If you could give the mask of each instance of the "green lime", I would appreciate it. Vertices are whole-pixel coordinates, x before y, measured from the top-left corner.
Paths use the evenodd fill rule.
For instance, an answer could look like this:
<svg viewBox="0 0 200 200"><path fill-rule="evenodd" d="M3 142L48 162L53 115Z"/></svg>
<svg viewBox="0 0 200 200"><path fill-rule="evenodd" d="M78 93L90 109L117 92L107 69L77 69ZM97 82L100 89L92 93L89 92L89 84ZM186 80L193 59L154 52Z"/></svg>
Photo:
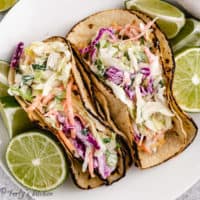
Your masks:
<svg viewBox="0 0 200 200"><path fill-rule="evenodd" d="M31 122L30 121L26 113L19 105L13 97L9 96L5 97L1 97L0 100L0 113L2 117L3 121L8 132L10 137L11 138L25 131L27 131L33 128L34 126L35 125Z"/></svg>
<svg viewBox="0 0 200 200"><path fill-rule="evenodd" d="M1 83L1 80L0 83L0 97L8 96L8 91L7 93L8 89L8 86Z"/></svg>
<svg viewBox="0 0 200 200"><path fill-rule="evenodd" d="M154 18L158 16L158 18L157 22L161 29L167 36L168 38L172 38L175 37L184 25L185 23L185 17L183 12L182 12L177 8L170 4L163 1L155 0L129 0L125 2L125 7L128 9L132 10L137 10L141 11Z"/></svg>
<svg viewBox="0 0 200 200"><path fill-rule="evenodd" d="M6 159L8 167L14 177L23 185L30 189L41 191L46 191L51 190L57 187L62 183L63 183L66 177L68 172L64 154L55 141L45 135L41 132L36 132L30 131L32 132L27 132L17 136L12 139L8 146L6 153Z"/></svg>
<svg viewBox="0 0 200 200"><path fill-rule="evenodd" d="M174 77L173 88L173 92L176 99L181 108L186 111L191 112L199 112L200 110L200 48L190 48L177 55L175 59L176 63L176 67Z"/></svg>
<svg viewBox="0 0 200 200"><path fill-rule="evenodd" d="M194 19L186 19L186 21L185 25L181 30L177 36L171 41L172 43L172 47L175 53L176 53L184 49L185 48L193 47L198 46L200 46L200 22Z"/></svg>
<svg viewBox="0 0 200 200"><path fill-rule="evenodd" d="M13 6L17 1L18 0L0 0L0 12L6 11L7 10Z"/></svg>
<svg viewBox="0 0 200 200"><path fill-rule="evenodd" d="M7 93L8 87L8 80L7 80L9 68L9 63L4 61L1 61L0 59L0 97L6 96L9 94Z"/></svg>

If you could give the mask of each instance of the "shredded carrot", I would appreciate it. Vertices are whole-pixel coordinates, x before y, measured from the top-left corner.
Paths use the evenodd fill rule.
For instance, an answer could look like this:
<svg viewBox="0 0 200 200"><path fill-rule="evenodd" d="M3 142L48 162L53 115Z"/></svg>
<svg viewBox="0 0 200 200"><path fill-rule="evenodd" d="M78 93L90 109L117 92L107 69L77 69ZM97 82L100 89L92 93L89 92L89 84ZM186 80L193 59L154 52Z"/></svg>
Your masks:
<svg viewBox="0 0 200 200"><path fill-rule="evenodd" d="M72 153L76 151L74 147L70 141L66 136L61 130L58 130L58 134L63 142L66 146ZM59 128L59 124L57 120L56 125L56 127Z"/></svg>
<svg viewBox="0 0 200 200"><path fill-rule="evenodd" d="M134 38L131 38L131 40L137 40L146 34L146 31L151 28L151 27L155 22L157 19L156 17L153 21L151 21L144 26L144 28L141 33Z"/></svg>
<svg viewBox="0 0 200 200"><path fill-rule="evenodd" d="M49 94L43 98L42 103L43 105L47 105L52 99L53 101L53 99L55 96L55 94L50 94L52 93Z"/></svg>
<svg viewBox="0 0 200 200"><path fill-rule="evenodd" d="M152 154L152 150L151 152L150 148L148 148L144 143L140 146L139 147L140 149L147 153Z"/></svg>
<svg viewBox="0 0 200 200"><path fill-rule="evenodd" d="M140 28L135 25L128 24L122 29L121 30L119 34L121 35L125 35L129 37L130 38L132 38L138 35L140 31L139 29Z"/></svg>
<svg viewBox="0 0 200 200"><path fill-rule="evenodd" d="M66 99L64 104L64 108L66 115L68 118L69 122L71 126L75 126L74 114L73 112L72 101L71 94L72 90L73 80L71 79L68 84L66 90ZM76 134L75 129L71 129L71 137L74 138L76 137ZM67 121L67 118L66 119Z"/></svg>
<svg viewBox="0 0 200 200"><path fill-rule="evenodd" d="M93 157L93 153L94 155L93 149L92 149L89 154L89 165L88 163L89 172L92 178L93 176L94 178L94 168Z"/></svg>
<svg viewBox="0 0 200 200"><path fill-rule="evenodd" d="M163 145L165 141L164 137L164 133L162 132L160 133L158 133L154 136L153 137L151 142L150 145L146 145L145 142L141 143L139 146L140 149L150 154L152 154L152 150L150 149L155 148L156 148L162 145L162 143Z"/></svg>
<svg viewBox="0 0 200 200"><path fill-rule="evenodd" d="M43 95L38 95L33 101L33 102L28 109L28 111L32 111L36 109L36 108L41 111L39 112L42 112L42 106L41 101L43 97L41 96Z"/></svg>
<svg viewBox="0 0 200 200"><path fill-rule="evenodd" d="M140 147L143 143L144 137L144 135L141 135L141 136L140 140L138 144Z"/></svg>
<svg viewBox="0 0 200 200"><path fill-rule="evenodd" d="M126 28L121 30L123 30L121 34L125 34L125 32L127 36L130 36L130 38L126 40L122 40L124 41L133 40L131 41L136 41L142 37L145 36L146 33L148 29L152 28L151 27L155 22L158 18L155 18L154 20L148 23L144 26L143 30L137 29L135 25L134 27L135 31L139 32L138 33L137 35L133 37L133 31L131 35L130 30L131 29L127 26L128 27L124 27Z"/></svg>
<svg viewBox="0 0 200 200"><path fill-rule="evenodd" d="M60 137L64 143L69 149L72 153L75 152L75 148L74 147L70 141L65 135L62 131L58 131L58 133Z"/></svg>

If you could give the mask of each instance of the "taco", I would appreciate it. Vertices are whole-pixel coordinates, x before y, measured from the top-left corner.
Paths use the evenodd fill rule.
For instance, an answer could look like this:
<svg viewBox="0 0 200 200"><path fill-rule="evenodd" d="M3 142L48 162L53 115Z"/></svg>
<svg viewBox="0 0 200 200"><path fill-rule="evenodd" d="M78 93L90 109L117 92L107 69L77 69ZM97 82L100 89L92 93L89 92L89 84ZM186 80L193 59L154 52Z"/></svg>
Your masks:
<svg viewBox="0 0 200 200"><path fill-rule="evenodd" d="M27 113L29 117L33 122L37 122L41 127L50 131L55 135L65 148L73 178L78 187L85 189L94 188L104 184L110 184L120 179L125 175L127 164L129 160L125 156L126 151L121 136L117 134L104 125L93 116L89 114L83 105L85 103L92 109L89 98L84 90L83 85L72 54L70 47L64 38L58 37L53 37L41 42L34 42L24 49L23 42L19 44L14 54L10 65L9 80L10 87L9 93L15 96L17 100ZM82 96L79 95L82 90Z"/></svg>
<svg viewBox="0 0 200 200"><path fill-rule="evenodd" d="M90 94L94 98L91 98L100 117L102 114L111 127L121 130L131 142L133 150L133 154L136 165L141 168L148 168L159 164L169 159L183 151L195 138L197 131L197 127L192 119L180 109L175 100L172 93L172 88L173 76L175 65L172 52L168 42L165 36L160 30L155 23L157 19L152 19L140 12L117 9L115 10L108 10L91 15L74 26L68 34L67 39L70 43L76 55L76 57L82 64L79 68L80 72L84 74L85 80L91 89Z"/></svg>

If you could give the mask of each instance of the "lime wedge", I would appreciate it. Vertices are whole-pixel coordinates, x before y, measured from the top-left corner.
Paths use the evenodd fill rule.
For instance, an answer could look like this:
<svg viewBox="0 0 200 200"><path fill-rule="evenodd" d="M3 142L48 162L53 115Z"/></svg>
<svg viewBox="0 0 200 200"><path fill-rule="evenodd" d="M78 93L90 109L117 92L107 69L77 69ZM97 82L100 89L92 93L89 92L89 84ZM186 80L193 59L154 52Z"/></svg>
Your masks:
<svg viewBox="0 0 200 200"><path fill-rule="evenodd" d="M10 138L14 137L14 136L19 134L25 131L27 131L33 128L34 126L35 125L31 122L30 121L26 113L19 105L13 97L8 96L6 97L1 97L0 100L0 113L3 120L5 126L9 134Z"/></svg>
<svg viewBox="0 0 200 200"><path fill-rule="evenodd" d="M199 112L200 110L200 48L190 48L177 55L175 59L176 63L176 67L174 77L173 88L173 92L176 99L181 108L186 111L191 112Z"/></svg>
<svg viewBox="0 0 200 200"><path fill-rule="evenodd" d="M13 6L17 1L18 0L0 0L0 12L6 11L7 10Z"/></svg>
<svg viewBox="0 0 200 200"><path fill-rule="evenodd" d="M129 1L125 1L125 5L126 9L134 10L138 10L143 12L152 17L153 18L157 17L159 18L157 22L161 29L167 36L168 38L172 38L176 36L185 23L185 17L183 12L182 12L177 8L166 2L157 0L127 0Z"/></svg>
<svg viewBox="0 0 200 200"><path fill-rule="evenodd" d="M9 144L6 153L6 159L8 167L12 174L22 185L34 190L41 191L46 191L51 190L55 188L61 184L65 179L67 175L67 167L66 163L65 158L62 151L56 143L56 142L51 139L45 135L39 132L35 132L31 131L31 132L24 133L13 138Z"/></svg>
<svg viewBox="0 0 200 200"><path fill-rule="evenodd" d="M8 96L7 89L8 91L8 80L7 80L9 68L9 63L4 61L1 61L0 59L0 97L7 96Z"/></svg>
<svg viewBox="0 0 200 200"><path fill-rule="evenodd" d="M200 39L199 41L200 35L200 22L194 19L186 19L186 21L185 25L181 30L177 36L171 41L172 43L172 47L175 53L179 52L184 49L187 48L191 47L200 46Z"/></svg>

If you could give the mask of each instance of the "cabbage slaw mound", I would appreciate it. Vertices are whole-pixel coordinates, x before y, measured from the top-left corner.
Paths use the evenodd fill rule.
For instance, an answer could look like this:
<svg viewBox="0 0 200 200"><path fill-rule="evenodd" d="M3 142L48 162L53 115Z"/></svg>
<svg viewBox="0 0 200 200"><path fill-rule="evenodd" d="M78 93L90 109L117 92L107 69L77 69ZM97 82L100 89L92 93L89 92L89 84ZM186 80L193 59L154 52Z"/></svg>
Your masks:
<svg viewBox="0 0 200 200"><path fill-rule="evenodd" d="M73 65L71 61L72 57L71 53L67 45L61 42L56 41L52 42L35 42L25 48L23 43L19 43L13 55L10 66L16 69L15 84L11 85L9 91L10 94L22 97L26 101L30 103L28 110L32 111L36 109L40 111L44 117L44 118L52 127L56 129L59 135L68 149L73 153L76 158L82 160L82 170L84 173L87 169L92 177L96 176L93 171L97 171L103 179L105 179L110 176L112 172L116 169L118 160L117 152L118 145L116 139L116 135L102 126L95 127L95 123L86 112L83 107L80 97L78 93L78 89L71 74L71 72Z"/></svg>
<svg viewBox="0 0 200 200"><path fill-rule="evenodd" d="M151 28L156 20L155 19L147 24L134 22L133 24L128 24L124 26L114 24L110 27L104 27L100 28L95 36L87 47L79 50L85 59L89 61L92 70L105 84L111 88L113 92L122 102L128 106L130 114L134 121L132 125L134 134L134 140L142 151L150 153L150 154L156 152L159 146L163 145L165 133L172 128L172 118L174 115L168 107L165 96L165 92L166 90L162 67L159 56L152 51L152 42L150 38Z"/></svg>

